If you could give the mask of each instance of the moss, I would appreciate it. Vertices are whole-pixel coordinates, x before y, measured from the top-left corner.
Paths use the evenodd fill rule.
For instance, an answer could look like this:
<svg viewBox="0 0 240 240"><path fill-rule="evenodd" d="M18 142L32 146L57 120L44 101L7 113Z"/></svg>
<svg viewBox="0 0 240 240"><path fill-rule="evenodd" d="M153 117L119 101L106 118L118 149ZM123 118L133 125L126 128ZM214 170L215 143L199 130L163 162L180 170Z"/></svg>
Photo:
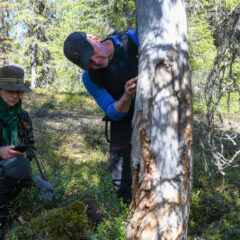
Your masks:
<svg viewBox="0 0 240 240"><path fill-rule="evenodd" d="M88 219L86 213L86 208L84 204L78 201L76 201L64 207L60 208L53 209L45 213L38 217L32 219L27 225L21 226L19 230L18 239L49 239L67 240L71 239L84 240L85 238L84 236L86 231L88 230Z"/></svg>

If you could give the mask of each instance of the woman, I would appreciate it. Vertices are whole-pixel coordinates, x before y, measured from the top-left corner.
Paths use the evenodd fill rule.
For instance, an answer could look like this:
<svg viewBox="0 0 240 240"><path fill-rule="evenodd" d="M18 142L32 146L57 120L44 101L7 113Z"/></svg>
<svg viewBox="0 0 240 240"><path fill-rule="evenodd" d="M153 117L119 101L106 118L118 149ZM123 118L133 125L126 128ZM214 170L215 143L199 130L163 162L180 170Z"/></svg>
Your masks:
<svg viewBox="0 0 240 240"><path fill-rule="evenodd" d="M7 205L12 199L16 197L23 187L32 187L32 172L30 162L34 155L34 143L32 123L29 114L21 108L21 102L23 93L32 91L24 83L24 71L20 67L14 66L7 66L0 68L0 239L3 239L3 226L6 221L8 216L7 209ZM13 149L18 144L27 144L28 146L27 151L21 152Z"/></svg>

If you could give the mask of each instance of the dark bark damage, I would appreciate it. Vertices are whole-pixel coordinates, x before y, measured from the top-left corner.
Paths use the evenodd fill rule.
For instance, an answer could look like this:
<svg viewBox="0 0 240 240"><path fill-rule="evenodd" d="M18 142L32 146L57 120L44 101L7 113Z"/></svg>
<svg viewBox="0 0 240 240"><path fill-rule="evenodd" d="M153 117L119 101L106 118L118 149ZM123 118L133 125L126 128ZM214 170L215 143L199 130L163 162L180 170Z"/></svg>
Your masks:
<svg viewBox="0 0 240 240"><path fill-rule="evenodd" d="M146 137L146 130L142 128L140 135L140 139L141 151L144 169L144 181L141 183L139 183L139 164L133 171L133 180L134 178L133 187L133 193L134 191L133 199L131 207L131 211L136 213L138 210L136 222L142 222L146 217L150 220L146 227L145 225L145 230L152 232L157 230L157 226L158 222L155 216L155 209L157 206L157 202L153 199L155 199L153 182L155 174L158 170L156 165L156 161L151 151L150 142ZM142 239L141 235L144 229L140 229L142 225L132 224L131 239Z"/></svg>

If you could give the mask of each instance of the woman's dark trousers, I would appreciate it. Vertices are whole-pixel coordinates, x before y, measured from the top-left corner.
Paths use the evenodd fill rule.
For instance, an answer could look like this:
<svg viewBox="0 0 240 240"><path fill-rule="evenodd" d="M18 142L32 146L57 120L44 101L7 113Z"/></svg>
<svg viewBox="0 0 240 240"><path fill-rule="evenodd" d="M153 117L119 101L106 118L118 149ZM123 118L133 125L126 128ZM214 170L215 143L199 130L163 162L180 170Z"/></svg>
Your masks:
<svg viewBox="0 0 240 240"><path fill-rule="evenodd" d="M28 161L29 163L28 170L26 173L26 168L22 169L21 170L21 165L15 168L24 174L23 176L17 174L19 178L18 179L13 177L14 176L7 176L5 173L7 172L5 168L5 166L2 166L0 174L0 239L3 239L3 230L3 226L7 219L8 215L7 207L8 203L12 200L19 194L23 187L24 188L31 188L33 183L33 182L30 176L31 176L30 163L27 159L22 157L18 157L15 159L17 159L16 163L23 160L28 164ZM0 161L0 165L1 163L3 161Z"/></svg>

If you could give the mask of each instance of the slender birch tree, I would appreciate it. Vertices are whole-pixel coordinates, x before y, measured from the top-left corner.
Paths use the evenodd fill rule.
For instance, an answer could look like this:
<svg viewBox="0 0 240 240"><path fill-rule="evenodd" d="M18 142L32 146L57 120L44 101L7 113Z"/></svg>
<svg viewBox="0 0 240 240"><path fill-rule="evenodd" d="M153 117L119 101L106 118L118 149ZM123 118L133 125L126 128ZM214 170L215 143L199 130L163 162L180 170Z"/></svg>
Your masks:
<svg viewBox="0 0 240 240"><path fill-rule="evenodd" d="M4 65L9 64L9 53L11 50L12 45L12 41L10 37L9 38L9 33L11 28L10 19L10 11L12 7L12 5L11 1L6 1L0 0L0 65Z"/></svg>
<svg viewBox="0 0 240 240"><path fill-rule="evenodd" d="M139 40L139 74L134 116L133 121L134 127L132 139L133 197L131 208L131 218L127 230L127 238L133 240L186 239L188 222L192 173L192 99L191 84L188 60L187 32L185 6L185 0L136 0L137 25Z"/></svg>

